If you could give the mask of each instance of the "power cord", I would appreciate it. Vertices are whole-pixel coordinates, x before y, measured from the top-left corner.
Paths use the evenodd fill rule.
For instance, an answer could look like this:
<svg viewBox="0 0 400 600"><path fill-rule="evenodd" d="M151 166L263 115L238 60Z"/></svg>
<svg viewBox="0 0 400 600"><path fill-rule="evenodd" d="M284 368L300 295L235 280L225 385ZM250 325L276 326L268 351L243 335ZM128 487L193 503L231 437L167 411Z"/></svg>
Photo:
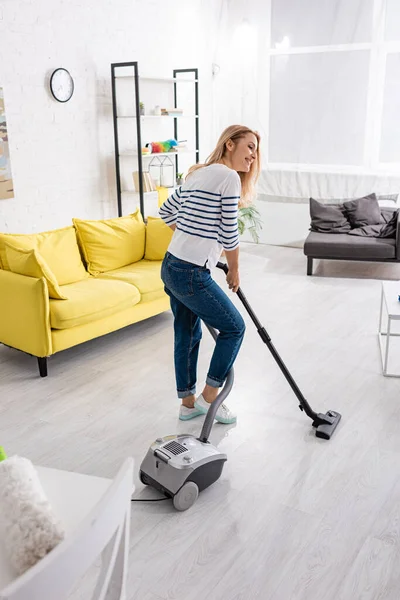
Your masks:
<svg viewBox="0 0 400 600"><path fill-rule="evenodd" d="M167 495L166 497L157 499L141 499L131 498L131 502L156 502L168 500L170 499Z"/></svg>

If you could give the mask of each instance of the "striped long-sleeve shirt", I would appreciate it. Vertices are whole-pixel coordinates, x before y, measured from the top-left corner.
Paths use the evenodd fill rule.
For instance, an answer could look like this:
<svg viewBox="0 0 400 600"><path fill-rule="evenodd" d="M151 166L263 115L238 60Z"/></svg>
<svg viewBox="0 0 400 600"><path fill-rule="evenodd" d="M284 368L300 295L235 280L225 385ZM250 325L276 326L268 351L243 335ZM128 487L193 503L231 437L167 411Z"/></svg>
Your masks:
<svg viewBox="0 0 400 600"><path fill-rule="evenodd" d="M176 224L176 229L169 246L168 251L178 258L202 266L206 264L211 267L215 266L219 259L223 248L228 251L236 249L239 245L238 222L238 204L241 192L241 182L238 173L222 164L215 164L198 169L190 175L182 186L169 197L160 208L159 213L167 225Z"/></svg>

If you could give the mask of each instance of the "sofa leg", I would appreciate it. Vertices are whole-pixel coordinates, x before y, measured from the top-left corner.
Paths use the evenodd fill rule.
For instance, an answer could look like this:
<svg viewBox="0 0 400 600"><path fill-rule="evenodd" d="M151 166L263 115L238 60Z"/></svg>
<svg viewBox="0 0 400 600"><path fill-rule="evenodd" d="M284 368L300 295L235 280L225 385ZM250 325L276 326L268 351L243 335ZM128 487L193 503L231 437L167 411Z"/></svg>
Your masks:
<svg viewBox="0 0 400 600"><path fill-rule="evenodd" d="M313 270L313 258L311 257L307 257L307 274L308 276L312 276Z"/></svg>
<svg viewBox="0 0 400 600"><path fill-rule="evenodd" d="M38 357L38 361L39 371L41 377L45 377L48 375L47 366L47 357Z"/></svg>

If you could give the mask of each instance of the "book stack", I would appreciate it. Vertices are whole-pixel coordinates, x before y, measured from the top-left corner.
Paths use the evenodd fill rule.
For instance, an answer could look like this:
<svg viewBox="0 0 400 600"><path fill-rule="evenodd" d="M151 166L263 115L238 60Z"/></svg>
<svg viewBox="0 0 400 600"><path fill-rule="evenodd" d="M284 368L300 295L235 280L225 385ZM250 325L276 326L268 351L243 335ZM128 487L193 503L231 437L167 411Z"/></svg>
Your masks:
<svg viewBox="0 0 400 600"><path fill-rule="evenodd" d="M143 172L143 191L146 192L156 191L156 185L149 172ZM139 172L135 171L134 173L133 171L133 178L135 189L138 193L139 191Z"/></svg>
<svg viewBox="0 0 400 600"><path fill-rule="evenodd" d="M183 152L187 151L187 140L180 140L182 141L178 141L178 146L177 144L176 151L179 152Z"/></svg>
<svg viewBox="0 0 400 600"><path fill-rule="evenodd" d="M183 114L183 110L179 108L173 108L165 109L167 108L162 108L161 111L161 115L164 116L182 116Z"/></svg>

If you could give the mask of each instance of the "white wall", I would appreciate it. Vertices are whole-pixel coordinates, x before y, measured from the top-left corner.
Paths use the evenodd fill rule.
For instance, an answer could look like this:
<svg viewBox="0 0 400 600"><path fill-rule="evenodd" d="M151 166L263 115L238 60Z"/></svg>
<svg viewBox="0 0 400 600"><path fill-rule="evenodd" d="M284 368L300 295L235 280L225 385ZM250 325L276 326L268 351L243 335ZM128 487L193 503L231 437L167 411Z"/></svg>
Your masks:
<svg viewBox="0 0 400 600"><path fill-rule="evenodd" d="M115 183L110 68L112 62L139 61L140 73L144 75L172 76L172 69L198 67L200 81L201 149L207 153L213 141L212 105L210 101L212 56L215 48L217 17L220 6L219 0L78 0L14 0L0 4L0 85L4 91L15 198L0 201L0 231L31 232L66 226L74 216L84 218L106 218L117 214ZM57 103L48 90L49 78L53 70L61 66L68 69L74 78L76 92L67 104Z"/></svg>

